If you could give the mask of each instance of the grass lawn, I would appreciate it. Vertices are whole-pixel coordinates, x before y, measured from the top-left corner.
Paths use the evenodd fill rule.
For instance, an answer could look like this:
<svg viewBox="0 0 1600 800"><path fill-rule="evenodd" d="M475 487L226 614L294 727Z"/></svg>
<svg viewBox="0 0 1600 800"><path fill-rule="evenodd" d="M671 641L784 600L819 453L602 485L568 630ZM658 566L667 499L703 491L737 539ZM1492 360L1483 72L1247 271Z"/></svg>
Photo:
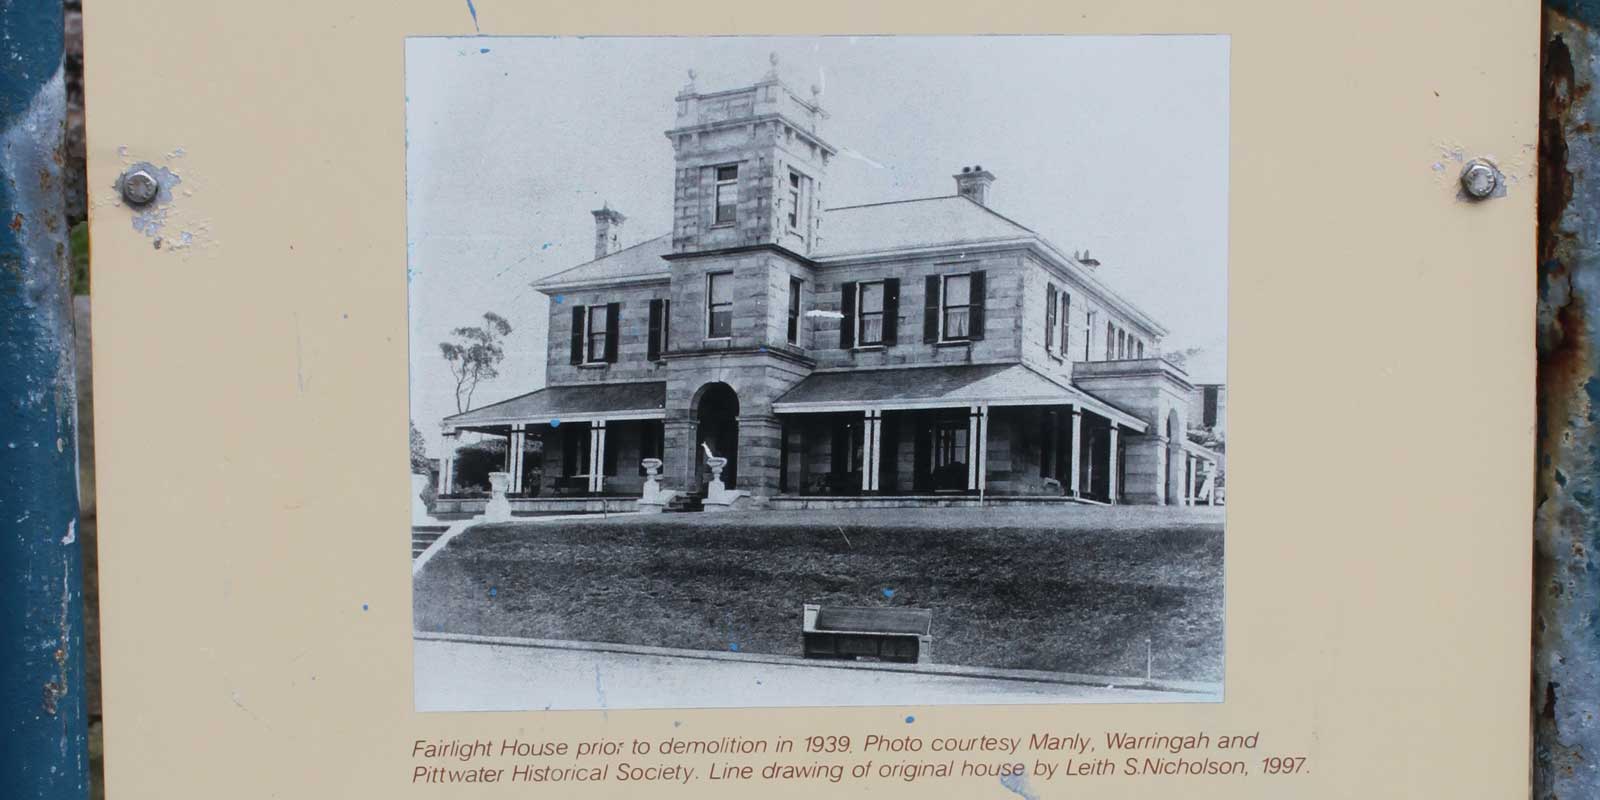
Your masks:
<svg viewBox="0 0 1600 800"><path fill-rule="evenodd" d="M516 522L478 526L457 537L414 580L416 630L800 655L801 603L932 608L934 659L942 663L1143 677L1149 641L1156 678L1220 682L1223 662L1223 527L1220 509L1070 507L999 509L910 509L672 514L560 522Z"/></svg>

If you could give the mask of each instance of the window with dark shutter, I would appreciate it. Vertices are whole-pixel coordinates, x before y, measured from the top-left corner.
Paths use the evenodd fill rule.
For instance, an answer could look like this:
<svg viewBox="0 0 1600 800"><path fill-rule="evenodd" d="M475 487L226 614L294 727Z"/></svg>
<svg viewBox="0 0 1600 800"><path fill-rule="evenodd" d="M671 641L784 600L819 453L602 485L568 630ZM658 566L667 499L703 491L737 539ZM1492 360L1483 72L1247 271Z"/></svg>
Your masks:
<svg viewBox="0 0 1600 800"><path fill-rule="evenodd" d="M1045 323L1044 328L1044 346L1046 353L1054 353L1055 345L1055 332L1058 309L1057 308L1057 289L1053 283L1047 283Z"/></svg>
<svg viewBox="0 0 1600 800"><path fill-rule="evenodd" d="M843 282L840 289L842 317L840 321L840 348L848 350L855 346L857 284L853 282Z"/></svg>
<svg viewBox="0 0 1600 800"><path fill-rule="evenodd" d="M1060 313L1059 321L1060 331L1060 352L1063 357L1070 357L1069 343L1070 339L1071 295L1063 290L1060 294Z"/></svg>
<svg viewBox="0 0 1600 800"><path fill-rule="evenodd" d="M571 348L570 363L575 365L583 363L584 357L585 317L586 308L582 306L574 306L571 311L571 327L570 342Z"/></svg>
<svg viewBox="0 0 1600 800"><path fill-rule="evenodd" d="M882 338L882 344L889 346L897 345L899 279L885 279L884 284Z"/></svg>
<svg viewBox="0 0 1600 800"><path fill-rule="evenodd" d="M941 297L941 275L928 275L925 279L924 310L924 324L923 339L924 343L934 343L939 341Z"/></svg>
<svg viewBox="0 0 1600 800"><path fill-rule="evenodd" d="M648 321L647 360L654 362L660 358L662 352L663 308L664 299L652 299L649 304Z"/></svg>
<svg viewBox="0 0 1600 800"><path fill-rule="evenodd" d="M618 354L620 319L620 303L610 303L605 306L607 315L604 354L604 362L609 363L615 363L618 358Z"/></svg>

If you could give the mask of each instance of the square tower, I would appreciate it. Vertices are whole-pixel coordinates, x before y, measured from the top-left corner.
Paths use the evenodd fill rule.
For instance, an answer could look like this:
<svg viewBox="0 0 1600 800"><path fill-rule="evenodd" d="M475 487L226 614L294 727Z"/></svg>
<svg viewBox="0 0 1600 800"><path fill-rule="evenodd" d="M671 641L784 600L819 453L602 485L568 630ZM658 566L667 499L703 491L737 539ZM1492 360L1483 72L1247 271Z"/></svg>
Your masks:
<svg viewBox="0 0 1600 800"><path fill-rule="evenodd" d="M674 254L706 252L773 244L802 256L808 256L817 238L825 170L836 150L821 138L818 129L827 116L819 104L820 91L813 85L810 98L800 96L779 78L775 54L771 70L757 84L735 89L702 94L695 86L693 70L688 85L678 94L675 126L665 134L675 150Z"/></svg>

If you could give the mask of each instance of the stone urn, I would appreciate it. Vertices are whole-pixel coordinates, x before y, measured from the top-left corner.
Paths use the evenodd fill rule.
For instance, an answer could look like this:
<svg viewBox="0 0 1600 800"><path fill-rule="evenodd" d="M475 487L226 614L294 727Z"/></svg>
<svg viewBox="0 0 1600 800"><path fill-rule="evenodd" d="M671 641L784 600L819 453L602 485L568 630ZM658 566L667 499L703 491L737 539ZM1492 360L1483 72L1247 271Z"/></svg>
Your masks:
<svg viewBox="0 0 1600 800"><path fill-rule="evenodd" d="M726 466L729 460L725 457L719 457L713 454L708 444L702 442L702 447L706 455L706 464L713 474L708 486L707 496L715 498L727 490L721 478L722 471Z"/></svg>
<svg viewBox="0 0 1600 800"><path fill-rule="evenodd" d="M643 499L648 502L654 501L661 490L658 478L664 462L658 458L646 458L641 460L641 465L646 471L647 475L643 490Z"/></svg>
<svg viewBox="0 0 1600 800"><path fill-rule="evenodd" d="M432 521L423 496L431 482L430 476L419 474L411 474L412 496L412 515L414 524L425 524Z"/></svg>
<svg viewBox="0 0 1600 800"><path fill-rule="evenodd" d="M491 496L484 513L485 520L491 522L504 522L511 520L511 513L507 493L510 483L510 474L506 472L490 472L489 477L491 488Z"/></svg>
<svg viewBox="0 0 1600 800"><path fill-rule="evenodd" d="M663 460L656 458L641 459L641 466L647 471L647 477L643 489L642 495L638 503L638 510L642 513L662 513L677 494L676 491L661 488L659 477L663 464Z"/></svg>

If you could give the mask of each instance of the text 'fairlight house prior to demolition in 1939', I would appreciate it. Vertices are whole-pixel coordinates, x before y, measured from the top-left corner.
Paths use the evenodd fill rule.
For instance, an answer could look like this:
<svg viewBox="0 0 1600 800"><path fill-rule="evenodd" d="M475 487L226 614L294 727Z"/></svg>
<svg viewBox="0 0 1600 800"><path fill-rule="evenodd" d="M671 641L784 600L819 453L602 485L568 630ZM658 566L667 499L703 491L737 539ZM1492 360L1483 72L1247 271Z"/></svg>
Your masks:
<svg viewBox="0 0 1600 800"><path fill-rule="evenodd" d="M1190 441L1191 414L1215 414L1221 387L1198 388L1162 353L1163 325L1102 283L1093 260L1068 253L989 205L994 175L979 166L960 167L948 196L829 208L824 203L835 148L828 142L818 93L799 94L779 78L775 67L764 79L743 88L703 93L691 82L677 95L676 122L665 134L673 153L673 230L665 235L623 247L625 216L609 206L595 211L595 259L536 281L534 287L551 298L547 387L442 420L446 453L440 469L441 501L452 496L452 455L462 431L506 436L511 505L535 507L554 498L642 497L641 508L870 506L1015 502L1021 498L1094 503L1185 504L1216 501L1220 452ZM542 459L536 483L529 457Z"/></svg>

